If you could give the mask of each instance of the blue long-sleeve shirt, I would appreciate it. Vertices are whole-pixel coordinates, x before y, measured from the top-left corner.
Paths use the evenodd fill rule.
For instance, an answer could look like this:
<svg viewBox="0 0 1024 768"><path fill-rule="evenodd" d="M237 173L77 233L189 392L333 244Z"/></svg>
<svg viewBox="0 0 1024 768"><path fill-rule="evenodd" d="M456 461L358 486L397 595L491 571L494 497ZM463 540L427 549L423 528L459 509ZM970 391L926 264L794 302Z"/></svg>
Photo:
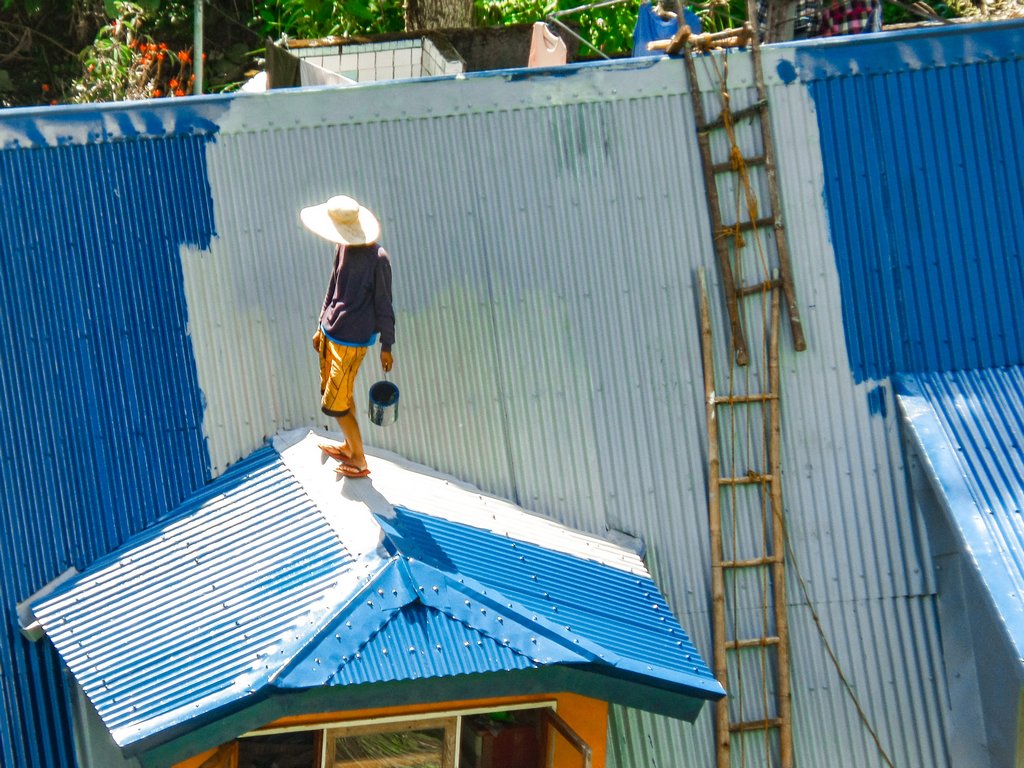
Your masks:
<svg viewBox="0 0 1024 768"><path fill-rule="evenodd" d="M395 320L392 302L392 274L389 256L383 248L375 244L337 247L332 271L320 317L320 325L327 337L338 343L353 346L372 346L379 334L383 351L389 351L395 340Z"/></svg>

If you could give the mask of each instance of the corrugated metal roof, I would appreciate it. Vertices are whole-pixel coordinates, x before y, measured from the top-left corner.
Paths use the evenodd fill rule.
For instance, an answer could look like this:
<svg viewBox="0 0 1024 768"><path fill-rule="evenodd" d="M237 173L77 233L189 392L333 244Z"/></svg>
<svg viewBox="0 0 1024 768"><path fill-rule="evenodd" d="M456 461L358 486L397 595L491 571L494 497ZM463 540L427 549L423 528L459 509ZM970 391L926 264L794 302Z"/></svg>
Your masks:
<svg viewBox="0 0 1024 768"><path fill-rule="evenodd" d="M1024 367L1009 367L961 372L899 375L896 379L900 408L903 414L916 500L929 531L937 569L937 611L941 622L944 672L949 680L951 717L976 735L972 740L954 740L951 745L952 764L1014 765L1020 760L1018 742L1006 736L1019 731L1019 699L1024 677L1024 520Z"/></svg>
<svg viewBox="0 0 1024 768"><path fill-rule="evenodd" d="M898 376L899 402L915 441L927 462L929 478L939 493L942 504L963 541L963 552L972 560L989 589L988 598L997 611L1012 642L1018 647L1017 660L1024 659L1024 512L1024 367Z"/></svg>
<svg viewBox="0 0 1024 768"><path fill-rule="evenodd" d="M8 112L0 120L3 249L0 322L12 343L2 349L3 427L17 438L1 446L6 535L1 541L6 602L19 601L74 563L82 568L282 429L322 422L307 344L330 258L287 213L345 187L378 210L395 264L400 333L395 374L404 392L401 426L366 434L371 442L454 474L582 530L623 529L646 539L648 565L698 647L710 646L703 408L692 272L712 258L682 63L653 60L445 81L151 104ZM1020 294L1019 160L1005 157L998 137L1020 131L1020 23L801 44L765 50L787 228L810 350L792 355L783 336L783 460L790 541L813 600L835 622L833 638L844 658L889 658L898 687L879 663L856 666L856 686L891 694L885 713L893 723L913 722L924 747L901 740L896 764L942 765L946 741L966 738L943 719L949 689L934 669L937 627L925 620L873 636L859 630L865 601L886 602L876 617L922 615L933 591L928 554L908 497L891 383L895 347L915 366L987 359L1022 351L1012 295ZM36 647L0 638L10 728L0 726L0 760L18 766L68 761L70 735L35 723L64 721L56 666ZM827 740L807 727L794 733L800 763L860 766L871 741L823 664L801 653L795 710L811 688L823 708L838 715ZM643 736L618 732L625 766L666 745L659 764L679 759L705 765L713 748L707 717L694 729L631 711L618 724L643 721ZM47 362L58 338L41 336L35 293L55 285L84 291L75 305L98 323L78 335L63 369ZM168 290L157 327L170 367L148 366L132 342L142 300L157 286ZM51 418L41 391L85 391L82 426ZM103 275L97 286L64 282L52 243L104 250L73 266L72 275ZM984 222L989 251L959 286L942 275L962 274L971 222ZM878 319L905 301L922 311L895 313L913 333L910 350ZM744 53L730 56L737 100L750 100ZM718 310L718 369L726 371L725 321ZM930 309L949 305L965 314L963 326ZM929 249L902 242L901 220ZM962 159L965 185L943 183ZM899 124L906 103L929 105ZM379 371L371 360L362 373L361 390ZM900 214L878 211L880 190ZM805 650L816 647L814 634L793 638Z"/></svg>
<svg viewBox="0 0 1024 768"><path fill-rule="evenodd" d="M1024 264L1019 255L1024 233L1024 193L1019 180L1024 176L1024 158L1006 149L1024 143L1024 61L1020 60L1024 31L1018 22L972 27L969 33L951 35L934 28L909 33L897 46L880 39L846 40L798 49L796 66L814 98L819 123L831 236L843 291L844 330L851 367L858 380L883 378L893 372L958 370L1024 363L1024 323L1020 322L1017 300L1024 288Z"/></svg>
<svg viewBox="0 0 1024 768"><path fill-rule="evenodd" d="M628 571L609 569L606 565L566 554L469 525L454 523L399 508L389 527L394 530L402 553L482 583L572 634L585 638L629 661L642 646L644 664L657 667L667 672L674 670L708 678L712 677L687 637L681 630L652 579L640 570ZM696 663L686 665L687 655Z"/></svg>
<svg viewBox="0 0 1024 768"><path fill-rule="evenodd" d="M37 606L37 617L117 742L123 745L251 695L265 685L284 659L289 659L332 612L339 597L367 576L367 565L355 563L272 449L266 447L230 470L208 488L181 506L171 518L132 540Z"/></svg>
<svg viewBox="0 0 1024 768"><path fill-rule="evenodd" d="M4 532L0 539L0 589L6 607L23 600L66 569L85 567L148 526L212 476L203 427L203 402L192 353L179 249L185 243L207 248L213 233L213 208L205 161L206 135L171 135L159 142L117 141L57 146L89 121L82 110L63 110L60 122L28 117L24 111L0 110L0 265L0 429L10 437L0 448L0 504ZM3 687L0 723L0 765L10 768L41 765L68 766L74 763L71 729L52 725L70 722L57 659L45 647L28 644L10 630L0 634L0 683ZM37 140L52 139L53 144L26 151L10 149L8 130L21 126ZM112 134L123 135L134 125L121 111L107 110ZM75 416L63 417L64 403Z"/></svg>
<svg viewBox="0 0 1024 768"><path fill-rule="evenodd" d="M723 693L634 552L571 531L398 459L372 458L373 480L343 484L323 459L316 435L302 431L274 441L282 453L267 446L237 465L160 524L35 605L36 617L120 746L157 741L187 729L195 718L269 694L270 688L291 689L526 669L553 664L590 665L699 699L718 697ZM428 513L393 506L393 497L421 498ZM460 499L447 520L434 516L448 498Z"/></svg>
<svg viewBox="0 0 1024 768"><path fill-rule="evenodd" d="M331 685L356 685L368 682L407 680L467 674L467 670L479 673L537 668L539 664L518 650L502 644L500 640L452 619L442 612L419 603L411 603L389 620L352 658L347 660L325 683Z"/></svg>

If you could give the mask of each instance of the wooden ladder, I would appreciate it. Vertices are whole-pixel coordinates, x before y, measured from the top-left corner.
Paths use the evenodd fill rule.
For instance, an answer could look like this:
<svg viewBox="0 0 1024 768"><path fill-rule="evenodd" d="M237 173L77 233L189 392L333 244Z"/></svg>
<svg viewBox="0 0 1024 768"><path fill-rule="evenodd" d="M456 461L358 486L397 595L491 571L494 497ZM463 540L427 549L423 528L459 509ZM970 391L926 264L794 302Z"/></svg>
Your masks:
<svg viewBox="0 0 1024 768"><path fill-rule="evenodd" d="M704 270L699 271L700 310L708 444L708 501L711 557L714 673L729 695L716 703L715 719L717 768L732 768L737 765L793 767L788 620L785 583L785 534L780 463L779 288L771 291L770 328L766 328L767 390L733 395L733 375L726 395L716 387L711 319ZM732 443L724 475L719 433L736 420L720 418L742 408L748 424L760 420L760 428L748 431L756 436L762 465L750 467L751 456L740 456ZM751 615L741 616L740 592L759 592L761 599L744 607ZM748 690L758 691L753 717L747 711ZM723 515L723 502L732 512L731 520ZM748 739L735 751L733 739ZM724 535L723 521L728 524L730 535ZM738 750L739 762L733 760Z"/></svg>
<svg viewBox="0 0 1024 768"><path fill-rule="evenodd" d="M750 22L741 27L711 34L693 35L685 24L669 41L659 41L649 46L672 54L682 52L687 71L706 191L714 248L719 266L729 317L735 362L744 367L750 359L740 306L742 298L781 286L785 299L794 347L798 352L806 347L792 275L776 172L776 165L767 94L763 75L760 44ZM750 48L756 99L748 106L735 110L731 108L727 82L727 60L701 55L717 49L745 46ZM696 65L698 57L720 71L721 102L718 116L709 117L701 94ZM744 192L746 216L728 216L723 209L724 199L719 184L730 181ZM777 278L742 284L742 264L750 261L753 250L766 262L765 274L778 274ZM759 147L751 156L741 156L735 134L736 126L747 121L756 123L755 139ZM726 137L727 156L716 158L712 138L717 135ZM767 188L767 197L761 191L761 185L751 183L751 175L759 170L763 173Z"/></svg>
<svg viewBox="0 0 1024 768"><path fill-rule="evenodd" d="M792 277L778 186L772 132L759 43L751 23L742 28L695 36L684 25L671 40L648 46L683 55L694 114L715 251L731 334L731 361L724 395L716 385L710 309L704 271L699 273L702 344L708 438L708 500L712 579L712 620L714 672L729 694L715 705L716 757L718 768L752 765L793 768L788 619L785 583L785 527L781 480L779 341L783 301L795 350L806 348ZM754 90L751 103L734 110L728 86L728 57L710 53L716 49L750 47ZM698 60L720 92L718 115L708 116L698 76ZM747 329L759 328L757 365L752 365ZM761 313L743 313L744 302L756 299ZM736 448L737 423L747 443L743 450ZM752 152L741 152L739 130ZM722 451L722 434L730 438ZM732 216L723 208L732 202ZM737 128L752 121L753 128Z"/></svg>

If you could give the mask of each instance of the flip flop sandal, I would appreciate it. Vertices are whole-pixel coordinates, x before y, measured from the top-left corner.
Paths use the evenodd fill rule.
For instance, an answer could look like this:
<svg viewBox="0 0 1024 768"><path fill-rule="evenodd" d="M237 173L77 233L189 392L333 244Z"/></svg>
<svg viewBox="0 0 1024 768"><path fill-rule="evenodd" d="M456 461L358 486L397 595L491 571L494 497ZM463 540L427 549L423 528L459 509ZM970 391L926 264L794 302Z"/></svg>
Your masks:
<svg viewBox="0 0 1024 768"><path fill-rule="evenodd" d="M370 474L370 470L367 468L360 469L348 464L343 463L336 469L336 473L345 477L352 478L359 478L366 477Z"/></svg>

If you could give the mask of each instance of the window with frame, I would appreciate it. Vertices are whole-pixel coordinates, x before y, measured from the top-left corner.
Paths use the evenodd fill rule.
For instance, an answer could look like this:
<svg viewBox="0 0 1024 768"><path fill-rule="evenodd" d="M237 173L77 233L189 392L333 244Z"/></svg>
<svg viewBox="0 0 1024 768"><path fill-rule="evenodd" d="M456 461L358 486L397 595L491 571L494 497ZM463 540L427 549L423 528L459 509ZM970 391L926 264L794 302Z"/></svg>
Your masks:
<svg viewBox="0 0 1024 768"><path fill-rule="evenodd" d="M253 733L238 739L237 768L545 768L554 764L555 740L561 740L579 754L581 766L590 766L590 749L555 712L550 702L492 710L471 710L433 715L384 718L352 723L335 723L314 727L284 728Z"/></svg>

